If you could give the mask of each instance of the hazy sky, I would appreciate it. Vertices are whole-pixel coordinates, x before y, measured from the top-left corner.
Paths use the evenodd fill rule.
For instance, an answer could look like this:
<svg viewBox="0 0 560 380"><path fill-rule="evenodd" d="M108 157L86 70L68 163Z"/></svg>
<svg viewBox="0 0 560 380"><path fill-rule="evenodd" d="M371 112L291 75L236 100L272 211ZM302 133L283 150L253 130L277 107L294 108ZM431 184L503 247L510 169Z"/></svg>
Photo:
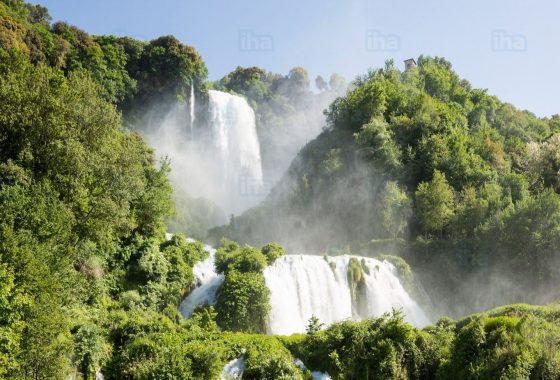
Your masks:
<svg viewBox="0 0 560 380"><path fill-rule="evenodd" d="M161 35L172 34L198 49L207 65L211 79L218 79L237 66L257 65L271 71L285 74L292 66L304 66L313 78L318 74L328 77L334 71L350 79L366 72L369 67L381 67L386 59L393 58L402 68L402 60L422 54L442 56L451 61L456 71L476 87L486 88L504 100L542 116L560 113L558 90L560 86L560 0L395 0L387 1L365 0L71 0L34 0L48 7L54 20L65 20L93 34L118 34L148 40Z"/></svg>

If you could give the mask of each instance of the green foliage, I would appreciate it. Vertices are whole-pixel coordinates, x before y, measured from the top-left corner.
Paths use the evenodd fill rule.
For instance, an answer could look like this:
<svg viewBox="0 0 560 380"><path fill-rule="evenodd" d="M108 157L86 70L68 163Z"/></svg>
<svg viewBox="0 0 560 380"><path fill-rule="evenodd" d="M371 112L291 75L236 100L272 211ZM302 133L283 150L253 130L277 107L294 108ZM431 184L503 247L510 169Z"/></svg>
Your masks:
<svg viewBox="0 0 560 380"><path fill-rule="evenodd" d="M286 349L279 344L277 340L268 339L264 340L259 340L246 351L246 367L242 378L256 380L265 379L270 380L277 379L288 380L295 379L304 380L301 372L296 368L293 358Z"/></svg>
<svg viewBox="0 0 560 380"><path fill-rule="evenodd" d="M311 334L310 335L318 333L324 326L325 325L320 322L319 318L314 315L312 315L312 316L309 320L309 322L306 329L307 334Z"/></svg>
<svg viewBox="0 0 560 380"><path fill-rule="evenodd" d="M315 84L316 88L320 91L326 91L328 88L328 84L325 80L321 75L318 75L315 80Z"/></svg>
<svg viewBox="0 0 560 380"><path fill-rule="evenodd" d="M560 134L555 134L545 141L540 143L533 142L527 145L526 169L532 187L537 190L550 187L560 194L560 182L558 174L560 170L560 158L558 154L560 147Z"/></svg>
<svg viewBox="0 0 560 380"><path fill-rule="evenodd" d="M261 248L261 253L266 257L267 263L268 265L272 265L277 259L281 257L285 254L285 250L282 246L277 243L271 242Z"/></svg>
<svg viewBox="0 0 560 380"><path fill-rule="evenodd" d="M416 191L415 196L416 215L420 224L425 232L430 233L434 233L441 232L448 224L451 220L454 214L454 210L455 206L453 188L447 182L444 174L436 170L431 181L420 183Z"/></svg>
<svg viewBox="0 0 560 380"><path fill-rule="evenodd" d="M217 250L215 260L216 271L227 275L229 272L235 270L244 273L250 272L255 273L262 273L267 264L267 256L260 251L250 246L246 246L242 248L234 242L226 240L222 242L222 247Z"/></svg>
<svg viewBox="0 0 560 380"><path fill-rule="evenodd" d="M520 379L527 378L542 378L549 379L556 378L559 373L557 349L557 342L559 331L555 325L548 322L531 317L521 318L506 316L490 317L482 316L474 318L460 329L454 342L449 363L443 367L441 373L443 378L477 378L481 379L510 378Z"/></svg>
<svg viewBox="0 0 560 380"><path fill-rule="evenodd" d="M199 243L189 243L177 236L163 244L164 220L172 211L171 189L167 176L169 165L164 161L158 167L152 151L138 135L123 130L120 115L115 105L134 93L136 84L127 71L128 53L116 38L110 37L92 37L74 27L60 22L50 27L50 16L44 7L14 1L0 4L0 152L0 277L0 378L64 378L72 373L90 380L107 363L114 348L123 342L111 341L106 319L108 308L161 310L168 314L168 304L176 307L193 282L192 265L206 255Z"/></svg>
<svg viewBox="0 0 560 380"><path fill-rule="evenodd" d="M216 251L215 262L216 271L225 275L224 282L218 291L216 308L217 316L216 321L223 330L249 332L253 333L266 331L268 314L270 309L269 300L270 292L265 283L263 271L267 265L272 263L276 258L283 254L283 248L275 243L270 243L264 247L260 251L250 246L241 247L234 241L223 239L221 247Z"/></svg>
<svg viewBox="0 0 560 380"><path fill-rule="evenodd" d="M216 322L217 316L218 315L213 306L203 307L205 306L199 306L194 309L192 316L192 319L196 325L203 329L203 330L215 332L218 331L218 326Z"/></svg>
<svg viewBox="0 0 560 380"><path fill-rule="evenodd" d="M197 341L185 341L185 337L171 333L158 333L136 338L130 343L126 345L124 351L119 355L114 374L109 378L136 379L213 379L217 377L221 368L220 364L223 353L214 345L210 345Z"/></svg>
<svg viewBox="0 0 560 380"><path fill-rule="evenodd" d="M294 366L294 357L301 358L310 369L328 372L335 379L394 378L404 379L511 378L555 379L560 377L559 306L510 305L454 322L446 318L422 331L409 326L399 313L361 322L340 322L324 329L316 318L310 319L308 334L281 338L219 330L265 333L270 304L262 270L284 254L282 246L271 242L259 250L226 240L216 255L216 269L225 276L215 307L199 307L190 320L183 320L176 307L193 286L192 266L208 256L202 244L176 235L165 241L165 220L173 212L168 162L156 163L153 152L138 135L122 129L121 111L131 126L153 105L184 103L193 84L199 96L206 89L207 68L195 49L168 35L149 42L111 36L92 36L62 21L52 24L47 8L15 0L0 2L0 304L0 378L23 379L94 378L100 369L108 379L215 379L227 361L243 356L246 379L296 379L308 376ZM502 102L458 77L444 58L419 57L418 67L401 74L390 62L355 81L350 92L341 76L315 80L321 94L310 92L308 72L298 66L282 77L257 68L238 68L217 83L215 87L244 95L256 110L265 166L275 166L275 138L296 125L307 125L306 110L342 94L327 111L328 126L319 138L307 145L267 204L235 220L240 230L259 234L259 246L267 241L267 233L283 231L290 242L304 241L322 249L388 239L406 249L407 260L426 270L425 278L437 277L433 292L459 299L459 291L473 284L486 290L470 296L484 304L497 270L511 298L522 294L542 303L559 294L552 286L559 278L560 217L558 116L543 120ZM347 276L355 291L363 284L364 264L352 257ZM199 207L209 218L192 230L201 235L205 225L219 219L210 205L193 202L187 208ZM412 269L400 258L384 256L394 264L405 283L412 281ZM159 117L169 110L161 107Z"/></svg>
<svg viewBox="0 0 560 380"><path fill-rule="evenodd" d="M194 48L183 44L171 36L164 36L147 43L126 37L104 36L92 36L76 27L63 22L57 22L51 25L51 18L46 8L40 5L31 5L18 0L0 4L0 48L9 51L19 51L26 61L39 65L45 65L63 70L66 75L87 72L100 87L103 98L119 106L127 114L129 122L137 120L142 115L136 107L150 107L158 103L167 104L171 101L184 101L190 88L191 83L195 83L197 89L204 89L208 69Z"/></svg>
<svg viewBox="0 0 560 380"><path fill-rule="evenodd" d="M405 191L401 190L396 182L390 181L385 184L384 193L381 200L382 202L382 208L383 226L386 230L388 235L393 238L402 237L406 231L408 221L412 212L411 203Z"/></svg>
<svg viewBox="0 0 560 380"><path fill-rule="evenodd" d="M78 371L83 374L85 379L95 379L96 373L106 361L110 358L111 350L111 345L107 342L103 332L99 326L92 324L79 326L74 334L75 348L74 347L75 360L78 364Z"/></svg>
<svg viewBox="0 0 560 380"><path fill-rule="evenodd" d="M128 63L131 77L137 81L137 94L124 105L125 110L132 121L141 116L138 112L146 107L157 105L164 108L158 111L160 118L166 114L170 107L178 102L185 102L190 92L190 86L194 83L198 89L203 88L207 73L206 67L198 53L193 47L183 44L173 36L163 36L149 42L142 47L129 40L124 40L125 48L134 54Z"/></svg>
<svg viewBox="0 0 560 380"><path fill-rule="evenodd" d="M356 257L351 257L348 264L347 275L348 281L351 287L352 296L355 300L358 296L356 292L364 286L364 270L360 261Z"/></svg>
<svg viewBox="0 0 560 380"><path fill-rule="evenodd" d="M376 117L362 127L360 131L354 135L359 145L365 146L364 150L372 160L389 172L396 173L401 168L402 164L400 160L401 153L392 135L389 124L382 117Z"/></svg>
<svg viewBox="0 0 560 380"><path fill-rule="evenodd" d="M398 312L375 319L359 322L345 322L334 324L322 331L314 330L304 336L296 335L282 340L295 357L301 358L308 367L328 373L334 379L365 379L369 378L392 379L523 379L534 378L553 379L558 376L558 326L558 306L554 305L545 307L524 305L511 305L504 308L493 310L483 314L471 316L456 323L447 318L442 318L436 325L417 330L406 324Z"/></svg>
<svg viewBox="0 0 560 380"><path fill-rule="evenodd" d="M266 286L263 275L260 273L251 272L241 273L236 270L232 270L227 273L223 284L218 291L217 298L216 310L218 314L217 321L219 326L223 329L233 331L249 332L253 333L266 331L267 318L270 309L269 300L269 290Z"/></svg>
<svg viewBox="0 0 560 380"><path fill-rule="evenodd" d="M200 242L196 241L188 241L183 234L174 234L169 240L161 244L160 247L163 252L170 254L174 253L179 254L188 265L192 267L198 262L205 260L208 256L208 252L204 249L204 245Z"/></svg>
<svg viewBox="0 0 560 380"><path fill-rule="evenodd" d="M526 199L517 203L501 212L484 226L480 233L481 244L486 251L493 251L492 257L484 257L485 261L490 263L501 262L509 269L515 273L525 273L525 276L518 278L518 285L522 288L528 287L534 290L537 296L542 296L548 288L548 284L554 282L559 276L557 269L558 258L557 253L560 246L560 236L558 226L560 222L560 197L550 189L534 197ZM531 263L528 267L527 263Z"/></svg>
<svg viewBox="0 0 560 380"><path fill-rule="evenodd" d="M394 313L381 318L359 322L345 322L334 324L325 330L314 334L309 334L303 339L287 345L295 356L300 358L311 368L329 373L334 379L355 379L378 378L382 379L405 378L434 378L437 369L443 358L432 352L433 346L428 349L427 340L432 335L422 334L405 323L400 314ZM421 351L419 345L426 350Z"/></svg>
<svg viewBox="0 0 560 380"><path fill-rule="evenodd" d="M341 153L340 149L332 149L327 152L326 157L322 164L323 164L323 169L326 176L332 176L342 169L343 165L340 157Z"/></svg>
<svg viewBox="0 0 560 380"><path fill-rule="evenodd" d="M385 260L389 262L394 265L397 271L399 278L409 293L415 293L411 291L415 288L415 280L414 275L412 269L408 263L401 257L390 255L380 255L376 257L379 260Z"/></svg>
<svg viewBox="0 0 560 380"><path fill-rule="evenodd" d="M170 185L166 178L167 166L163 165L160 169L155 168L153 154L138 136L120 132L120 120L114 107L99 98L96 86L85 76L73 76L68 80L53 70L26 66L0 79L0 98L2 102L2 130L0 134L0 159L5 162L9 160L24 169L32 171L37 180L48 180L59 194L62 201L70 206L76 222L75 230L80 236L109 241L112 234L122 234L135 229L149 234L157 233L164 226L158 216L168 214L172 207L169 199ZM51 143L44 144L46 136Z"/></svg>
<svg viewBox="0 0 560 380"><path fill-rule="evenodd" d="M222 369L228 361L242 357L246 363L243 378L252 379L303 379L301 372L294 364L291 354L276 337L231 333L218 333L199 330L196 326L183 325L175 329L166 328L161 331L140 334L125 343L123 350L116 355L106 373L107 379L130 379L134 378L151 379L212 379L219 378Z"/></svg>

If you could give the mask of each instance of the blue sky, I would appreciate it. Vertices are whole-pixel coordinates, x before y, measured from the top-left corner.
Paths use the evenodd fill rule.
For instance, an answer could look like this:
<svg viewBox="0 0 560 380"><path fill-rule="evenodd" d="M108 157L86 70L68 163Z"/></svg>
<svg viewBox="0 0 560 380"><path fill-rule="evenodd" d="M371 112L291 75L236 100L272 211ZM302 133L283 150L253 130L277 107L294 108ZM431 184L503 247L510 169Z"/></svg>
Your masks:
<svg viewBox="0 0 560 380"><path fill-rule="evenodd" d="M456 71L476 87L488 88L489 92L523 109L528 109L540 116L548 116L560 112L558 92L560 88L560 2L556 0L406 0L379 1L375 0L111 0L34 0L48 7L54 20L68 21L93 34L118 34L147 40L171 33L184 42L197 48L208 66L210 79L218 79L238 66L259 66L271 71L285 74L293 66L304 66L313 78L319 74L327 78L333 71L349 79L366 72L369 67L381 67L386 59L392 58L401 66L404 59L422 54L442 56L451 61Z"/></svg>

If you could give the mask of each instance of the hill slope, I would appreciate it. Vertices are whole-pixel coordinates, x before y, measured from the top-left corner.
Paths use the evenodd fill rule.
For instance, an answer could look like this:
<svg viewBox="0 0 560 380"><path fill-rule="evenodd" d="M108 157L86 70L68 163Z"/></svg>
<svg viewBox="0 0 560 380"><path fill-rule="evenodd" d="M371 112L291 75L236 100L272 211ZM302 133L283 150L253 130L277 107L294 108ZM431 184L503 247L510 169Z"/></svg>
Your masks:
<svg viewBox="0 0 560 380"><path fill-rule="evenodd" d="M354 82L352 90L332 103L327 112L327 126L323 133L302 150L282 180L263 204L233 219L229 225L210 231L213 238L228 237L253 244L260 244L270 240L279 241L291 251L319 254L348 247L355 252L377 254L389 251L405 256L426 279L425 285L433 290L436 299L456 296L462 292L467 310L457 306L450 310L453 314L492 306L502 296L511 301L534 297L543 302L558 294L551 285L559 278L556 268L560 238L557 227L560 216L560 181L558 175L560 163L556 153L560 147L560 117L540 119L529 112L521 111L480 89L474 89L453 71L450 63L440 58L420 57L416 67L402 73L389 61L385 68L371 71ZM474 289L489 288L494 289L481 296Z"/></svg>

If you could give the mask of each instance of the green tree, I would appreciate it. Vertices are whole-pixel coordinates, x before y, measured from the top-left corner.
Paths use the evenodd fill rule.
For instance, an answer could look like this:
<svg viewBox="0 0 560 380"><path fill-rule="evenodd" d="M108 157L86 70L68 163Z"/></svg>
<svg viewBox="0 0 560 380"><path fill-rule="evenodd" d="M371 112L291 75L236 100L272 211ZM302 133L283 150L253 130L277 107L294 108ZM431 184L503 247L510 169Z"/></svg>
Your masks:
<svg viewBox="0 0 560 380"><path fill-rule="evenodd" d="M448 184L444 174L436 170L431 181L419 184L415 194L415 203L416 215L421 230L426 233L441 233L451 220L455 211L454 189Z"/></svg>
<svg viewBox="0 0 560 380"><path fill-rule="evenodd" d="M533 142L527 145L527 152L525 166L526 173L530 180L532 188L536 189L552 187L558 193L560 193L560 153L560 134L555 134L545 141L540 143Z"/></svg>
<svg viewBox="0 0 560 380"><path fill-rule="evenodd" d="M356 141L363 147L366 154L377 164L382 168L390 173L396 173L401 167L401 151L395 142L389 125L381 118L373 118L369 123L365 124L359 132L355 134Z"/></svg>
<svg viewBox="0 0 560 380"><path fill-rule="evenodd" d="M149 42L142 51L137 64L137 72L131 74L138 84L138 93L135 97L133 103L126 106L128 111L137 111L131 108L151 106L156 103L172 105L178 102L184 102L189 97L191 84L195 84L198 88L202 86L207 74L207 70L199 54L193 47L182 44L178 39L172 36L163 36ZM164 114L167 109L163 109L160 113Z"/></svg>
<svg viewBox="0 0 560 380"><path fill-rule="evenodd" d="M270 308L269 303L269 291L266 285L262 274L251 272L241 273L235 270L233 270L227 273L225 280L218 292L217 299L216 310L218 314L217 319L217 323L222 329L234 331L240 331L252 333L261 333L266 332L267 319Z"/></svg>
<svg viewBox="0 0 560 380"><path fill-rule="evenodd" d="M277 243L271 242L261 248L262 255L263 254L266 258L267 262L268 265L272 265L276 260L285 254L285 250L282 246Z"/></svg>
<svg viewBox="0 0 560 380"><path fill-rule="evenodd" d="M220 248L216 253L215 264L217 272L227 274L231 271L235 270L244 273L250 272L257 273L261 273L267 265L267 257L260 251L250 246L246 246L242 248L238 247L229 251L227 247Z"/></svg>
<svg viewBox="0 0 560 380"><path fill-rule="evenodd" d="M400 189L397 183L392 181L386 183L383 195L381 200L382 204L382 209L383 225L389 236L395 238L403 236L406 230L408 223L408 221L412 214L411 202L406 193Z"/></svg>
<svg viewBox="0 0 560 380"><path fill-rule="evenodd" d="M333 91L337 94L342 95L346 92L347 84L346 80L341 76L338 74L334 73L330 76L329 80L329 84L331 91Z"/></svg>
<svg viewBox="0 0 560 380"><path fill-rule="evenodd" d="M315 84L316 88L320 91L326 91L328 88L328 84L324 79L322 76L318 75L315 80Z"/></svg>
<svg viewBox="0 0 560 380"><path fill-rule="evenodd" d="M26 4L28 12L28 18L29 22L34 23L40 23L44 24L48 26L52 20L52 19L47 8L38 4L34 5L30 4Z"/></svg>

